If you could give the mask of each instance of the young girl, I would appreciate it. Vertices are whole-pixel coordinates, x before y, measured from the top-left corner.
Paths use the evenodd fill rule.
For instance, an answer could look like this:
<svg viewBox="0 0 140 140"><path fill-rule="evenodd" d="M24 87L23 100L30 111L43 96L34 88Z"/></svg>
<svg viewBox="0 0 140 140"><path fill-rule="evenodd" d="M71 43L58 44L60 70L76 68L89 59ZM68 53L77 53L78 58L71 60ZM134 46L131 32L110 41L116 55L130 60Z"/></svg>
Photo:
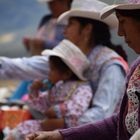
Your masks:
<svg viewBox="0 0 140 140"><path fill-rule="evenodd" d="M32 120L26 121L20 124L14 129L11 131L10 135L6 138L4 139L9 140L13 139L16 140L22 140L26 134L28 134L32 132L46 130L52 130L60 128L65 128L69 127L76 126L78 118L82 115L89 106L92 96L92 91L89 84L86 80L86 78L84 75L85 70L89 67L89 62L84 54L78 49L79 48L67 40L63 40L58 46L52 50L47 50L42 53L45 55L50 55L49 59L49 63L50 69L48 78L51 83L52 83L52 87L46 91L46 93L40 96L36 95L38 94L38 89L44 85L40 82L34 83L31 87L31 91L33 91L33 93L31 93L29 102L29 106L39 111L44 114L45 118L44 120ZM35 95L31 95L34 94L35 92Z"/></svg>

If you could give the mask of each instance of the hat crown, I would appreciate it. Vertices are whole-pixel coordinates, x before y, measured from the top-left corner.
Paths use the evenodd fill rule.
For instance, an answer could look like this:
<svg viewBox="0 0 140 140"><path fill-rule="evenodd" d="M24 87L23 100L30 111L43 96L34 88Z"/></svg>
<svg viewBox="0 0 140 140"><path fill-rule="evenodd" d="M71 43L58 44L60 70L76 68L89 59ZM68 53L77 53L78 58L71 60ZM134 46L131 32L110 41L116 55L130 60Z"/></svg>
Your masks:
<svg viewBox="0 0 140 140"><path fill-rule="evenodd" d="M101 1L97 0L74 0L72 4L72 6L70 10L64 13L59 16L58 21L59 23L66 24L68 23L68 19L71 17L76 17L87 18L100 21L100 22L104 22L106 24L111 28L109 29L113 28L116 28L118 25L118 21L115 15L111 15L107 18L105 20L101 20L100 15L101 10L109 5Z"/></svg>
<svg viewBox="0 0 140 140"><path fill-rule="evenodd" d="M63 57L62 59L66 62L68 62L72 67L69 68L72 69L74 68L77 72L81 72L84 71L85 67L86 69L89 64L89 62L84 53L76 46L71 42L67 40L63 40L59 45L59 47L56 46L54 49L54 51L59 52Z"/></svg>
<svg viewBox="0 0 140 140"><path fill-rule="evenodd" d="M59 43L53 50L47 50L43 51L42 55L51 55L60 57L73 72L82 80L86 80L86 79L83 74L85 71L89 66L89 61L86 56L78 47L68 40L65 39Z"/></svg>
<svg viewBox="0 0 140 140"><path fill-rule="evenodd" d="M84 10L86 11L99 12L103 9L103 8L107 6L107 4L98 0L79 0L81 1L77 0L74 0L72 3L71 10L76 9L85 11Z"/></svg>

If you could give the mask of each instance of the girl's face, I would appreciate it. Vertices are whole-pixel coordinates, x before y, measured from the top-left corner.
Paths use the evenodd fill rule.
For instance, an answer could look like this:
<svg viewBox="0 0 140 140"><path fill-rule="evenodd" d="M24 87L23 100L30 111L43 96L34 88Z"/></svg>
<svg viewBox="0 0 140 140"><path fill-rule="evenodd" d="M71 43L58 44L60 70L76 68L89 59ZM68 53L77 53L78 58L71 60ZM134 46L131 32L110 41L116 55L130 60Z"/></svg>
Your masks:
<svg viewBox="0 0 140 140"><path fill-rule="evenodd" d="M125 40L125 41L128 45L131 49L132 48L135 52L140 54L140 22L137 21L130 17L123 16L118 13L116 13L117 17L118 17L119 23L118 33L120 36L124 36Z"/></svg>
<svg viewBox="0 0 140 140"><path fill-rule="evenodd" d="M69 79L72 75L73 74L71 70L67 70L64 72L63 70L63 73L60 69L59 71L58 65L56 65L53 63L49 62L49 65L50 69L48 75L48 79L52 84L56 84L58 81L63 80L64 81Z"/></svg>
<svg viewBox="0 0 140 140"><path fill-rule="evenodd" d="M48 80L52 82L51 83L55 84L56 83L61 80L63 80L62 75L63 74L59 72L61 71L57 70L59 69L57 68L52 64L51 63L49 64L50 68L48 75Z"/></svg>
<svg viewBox="0 0 140 140"><path fill-rule="evenodd" d="M66 27L64 32L65 38L69 40L75 44L75 45L79 46L79 42L83 41L82 40L82 32L80 32L80 24L77 20L73 19L69 19L69 21L67 27Z"/></svg>

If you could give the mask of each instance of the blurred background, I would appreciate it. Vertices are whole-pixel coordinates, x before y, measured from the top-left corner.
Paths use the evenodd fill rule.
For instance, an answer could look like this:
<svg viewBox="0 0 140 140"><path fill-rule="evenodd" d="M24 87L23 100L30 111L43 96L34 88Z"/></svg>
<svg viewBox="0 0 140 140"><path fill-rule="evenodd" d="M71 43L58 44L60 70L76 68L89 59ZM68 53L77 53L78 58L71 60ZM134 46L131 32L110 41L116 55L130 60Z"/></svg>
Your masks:
<svg viewBox="0 0 140 140"><path fill-rule="evenodd" d="M47 13L49 13L49 11L46 5L41 4L36 0L0 0L0 47L0 56L17 57L29 56L28 55L28 54L24 48L24 47L22 44L22 38L25 36L34 36L35 33L38 26L38 24L43 15L44 15ZM117 35L113 30L112 35L113 33L113 37L112 39L114 43L119 44L123 44L123 46L127 52L128 56L129 63L131 63L137 56L132 50L128 48L123 39L117 36ZM103 1L110 4L115 3L120 1L114 0L116 1L110 0L101 0Z"/></svg>
<svg viewBox="0 0 140 140"><path fill-rule="evenodd" d="M38 26L39 22L43 15L49 12L46 7L46 5L41 4L36 1L38 0L0 0L0 18L1 16L0 23L0 56L19 57L28 55L24 48L22 44L22 38L25 36L33 36L35 33Z"/></svg>

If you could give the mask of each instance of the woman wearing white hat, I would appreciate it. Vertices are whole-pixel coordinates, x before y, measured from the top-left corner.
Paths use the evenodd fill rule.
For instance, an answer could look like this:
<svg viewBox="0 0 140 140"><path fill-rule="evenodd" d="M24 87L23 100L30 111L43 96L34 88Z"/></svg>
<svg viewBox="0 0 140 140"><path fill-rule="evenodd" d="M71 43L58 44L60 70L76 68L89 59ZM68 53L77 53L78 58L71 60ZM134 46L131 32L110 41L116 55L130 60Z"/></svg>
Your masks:
<svg viewBox="0 0 140 140"><path fill-rule="evenodd" d="M39 134L32 135L32 136L26 139L27 140L34 140L34 138L37 140L43 140L44 137L45 139L46 140L79 140L92 140L90 139L97 140L129 140L132 135L139 129L140 125L140 94L140 79L140 72L139 74L140 68L140 58L138 58L132 67L127 77L126 87L125 92L124 98L123 98L121 107L120 112L117 116L113 116L109 118L94 124L93 123L86 125L80 127L63 130L52 132L43 132ZM133 3L113 5L108 7L103 10L102 14L102 18L104 18L108 16L113 12L115 11L119 21L119 26L118 33L120 36L124 36L126 41L131 48L137 53L139 54L140 52L140 2L139 0L135 0ZM133 137L132 140L138 140L137 138ZM136 136L139 132L139 130L136 134Z"/></svg>
<svg viewBox="0 0 140 140"><path fill-rule="evenodd" d="M68 23L64 32L65 37L77 45L88 57L91 63L89 70L87 74L91 83L93 89L93 93L94 97L91 106L88 111L85 112L83 116L79 120L79 124L82 124L90 122L95 122L103 119L112 115L116 111L121 98L123 94L124 79L127 69L127 64L124 60L118 53L123 52L120 46L116 46L111 43L111 37L109 28L111 29L117 26L117 21L116 17L112 15L105 20L101 21L100 16L100 11L108 4L95 0L83 0L80 4L78 0L73 1L71 10L67 11L58 18L58 21L62 23Z"/></svg>

